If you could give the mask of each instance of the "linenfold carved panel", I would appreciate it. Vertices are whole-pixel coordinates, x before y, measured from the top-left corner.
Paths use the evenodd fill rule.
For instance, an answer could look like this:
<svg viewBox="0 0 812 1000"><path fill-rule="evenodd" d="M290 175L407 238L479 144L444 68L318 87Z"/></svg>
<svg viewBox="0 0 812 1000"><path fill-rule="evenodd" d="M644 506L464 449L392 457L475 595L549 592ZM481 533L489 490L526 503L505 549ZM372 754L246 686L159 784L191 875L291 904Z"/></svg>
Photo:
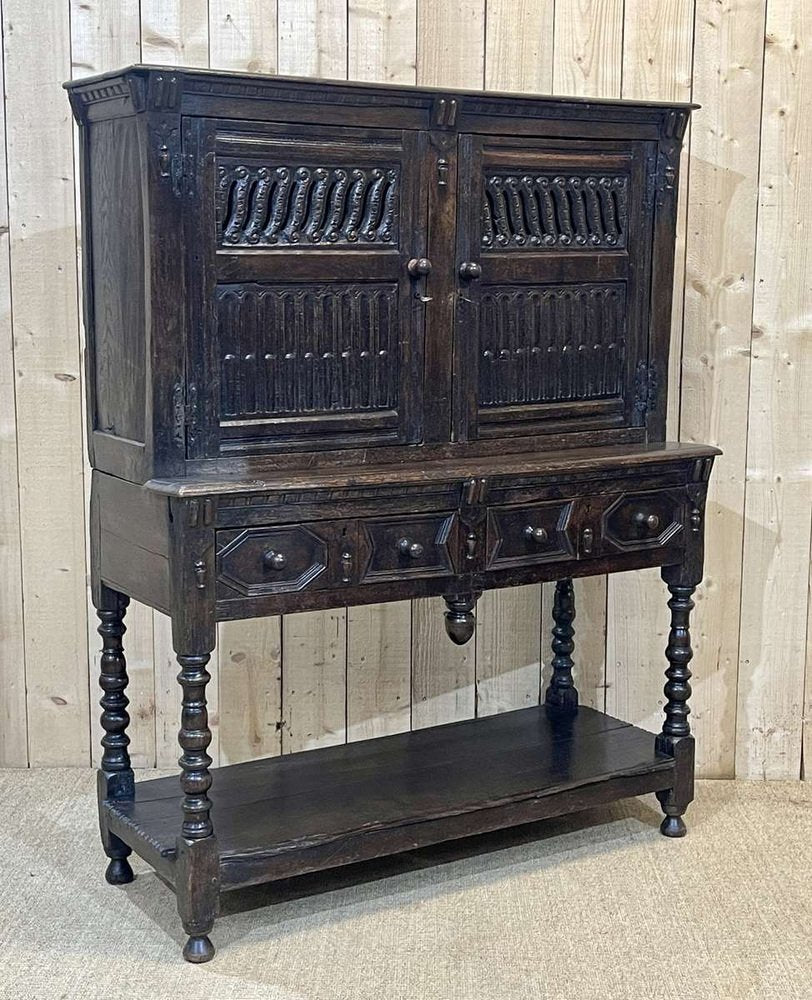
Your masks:
<svg viewBox="0 0 812 1000"><path fill-rule="evenodd" d="M624 175L568 175L558 174L524 175L500 173L485 177L482 211L482 248L495 250L528 249L539 250L565 247L569 249L620 248L625 247L628 224L628 177Z"/></svg>
<svg viewBox="0 0 812 1000"><path fill-rule="evenodd" d="M217 207L217 240L223 246L316 246L324 244L334 247L370 244L397 245L398 226L399 170L393 167L350 168L295 165L261 165L229 164L218 166Z"/></svg>
<svg viewBox="0 0 812 1000"><path fill-rule="evenodd" d="M620 397L623 391L626 346L625 313L625 284L608 283L532 288L518 286L483 289L481 303L479 378L479 406L486 407Z"/></svg>
<svg viewBox="0 0 812 1000"><path fill-rule="evenodd" d="M397 286L393 284L347 284L316 287L301 285L219 285L216 294L220 346L221 416L226 419L276 416L396 410L398 403L399 360Z"/></svg>

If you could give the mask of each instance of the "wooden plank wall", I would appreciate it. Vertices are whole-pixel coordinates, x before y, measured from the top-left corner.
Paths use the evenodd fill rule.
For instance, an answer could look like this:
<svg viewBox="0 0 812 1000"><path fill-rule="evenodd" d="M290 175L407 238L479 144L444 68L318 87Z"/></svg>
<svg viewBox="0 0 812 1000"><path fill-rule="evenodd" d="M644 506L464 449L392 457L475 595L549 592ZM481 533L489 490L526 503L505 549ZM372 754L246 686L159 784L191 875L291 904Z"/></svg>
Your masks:
<svg viewBox="0 0 812 1000"><path fill-rule="evenodd" d="M701 774L792 779L812 770L812 606L809 601L812 405L812 5L794 0L266 0L42 0L35 14L25 0L0 0L3 35L0 170L0 765L86 765L97 759L96 633L87 598L86 497L89 477L83 447L75 140L62 80L140 61L383 81L649 99L692 99L705 105L693 119L684 160L670 373L669 434L722 446L709 500L707 574L696 605L694 711ZM475 642L456 648L444 636L441 603L435 599L222 625L210 685L215 762L225 763L505 710L537 702L548 648L550 588L526 587L483 597ZM578 582L579 685L585 702L658 728L667 612L659 577L653 573ZM174 764L179 699L167 621L143 607L132 606L127 634L134 762L141 766Z"/></svg>

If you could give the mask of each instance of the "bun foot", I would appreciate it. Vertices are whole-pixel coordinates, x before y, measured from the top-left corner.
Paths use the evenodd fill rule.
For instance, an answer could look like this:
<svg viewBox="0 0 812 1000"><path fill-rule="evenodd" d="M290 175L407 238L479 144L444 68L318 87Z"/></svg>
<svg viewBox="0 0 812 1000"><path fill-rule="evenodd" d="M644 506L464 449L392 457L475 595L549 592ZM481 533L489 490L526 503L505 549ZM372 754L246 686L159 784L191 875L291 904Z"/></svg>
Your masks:
<svg viewBox="0 0 812 1000"><path fill-rule="evenodd" d="M184 947L182 953L185 960L191 963L198 964L208 962L214 957L215 949L208 936L191 936Z"/></svg>
<svg viewBox="0 0 812 1000"><path fill-rule="evenodd" d="M667 816L663 820L660 826L660 832L665 836L671 838L679 838L684 837L687 833L687 828L681 816Z"/></svg>
<svg viewBox="0 0 812 1000"><path fill-rule="evenodd" d="M112 885L117 885L128 884L134 880L134 874L130 865L126 858L115 858L110 860L105 873L105 877L107 882Z"/></svg>

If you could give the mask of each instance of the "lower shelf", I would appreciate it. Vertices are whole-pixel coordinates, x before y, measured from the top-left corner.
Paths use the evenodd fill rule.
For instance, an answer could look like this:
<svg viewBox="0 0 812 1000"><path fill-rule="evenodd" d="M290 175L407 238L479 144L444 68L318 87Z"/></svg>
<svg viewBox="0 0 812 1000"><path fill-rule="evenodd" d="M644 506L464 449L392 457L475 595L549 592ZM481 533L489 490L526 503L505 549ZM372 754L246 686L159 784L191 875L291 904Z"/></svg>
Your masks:
<svg viewBox="0 0 812 1000"><path fill-rule="evenodd" d="M541 706L404 734L224 767L213 771L211 815L219 845L222 889L229 889L368 859L573 811L616 799L672 787L675 760L656 750L653 734L583 706L576 713L562 714ZM177 776L137 783L135 800L104 802L108 827L172 883L176 841L181 825L181 795Z"/></svg>

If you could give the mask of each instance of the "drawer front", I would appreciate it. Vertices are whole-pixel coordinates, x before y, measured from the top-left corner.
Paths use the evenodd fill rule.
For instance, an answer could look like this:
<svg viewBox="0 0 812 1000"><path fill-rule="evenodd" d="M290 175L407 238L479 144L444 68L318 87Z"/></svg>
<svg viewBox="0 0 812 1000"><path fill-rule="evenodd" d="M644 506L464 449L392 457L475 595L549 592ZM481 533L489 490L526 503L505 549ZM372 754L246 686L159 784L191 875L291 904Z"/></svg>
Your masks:
<svg viewBox="0 0 812 1000"><path fill-rule="evenodd" d="M612 501L603 514L601 529L601 547L604 552L619 551L623 552L661 547L672 542L683 530L685 495L675 491L665 490L624 494Z"/></svg>
<svg viewBox="0 0 812 1000"><path fill-rule="evenodd" d="M361 522L361 539L367 553L361 582L374 582L451 575L455 572L456 556L459 544L458 516L454 513L435 514L369 519Z"/></svg>
<svg viewBox="0 0 812 1000"><path fill-rule="evenodd" d="M219 599L233 598L235 594L245 597L257 597L327 587L339 581L342 571L342 555L352 553L351 523L318 524L247 528L217 532L217 590Z"/></svg>
<svg viewBox="0 0 812 1000"><path fill-rule="evenodd" d="M575 550L570 534L570 524L574 505L573 501L536 504L490 510L488 514L487 536L488 540L488 569L499 569L524 566L575 558Z"/></svg>

